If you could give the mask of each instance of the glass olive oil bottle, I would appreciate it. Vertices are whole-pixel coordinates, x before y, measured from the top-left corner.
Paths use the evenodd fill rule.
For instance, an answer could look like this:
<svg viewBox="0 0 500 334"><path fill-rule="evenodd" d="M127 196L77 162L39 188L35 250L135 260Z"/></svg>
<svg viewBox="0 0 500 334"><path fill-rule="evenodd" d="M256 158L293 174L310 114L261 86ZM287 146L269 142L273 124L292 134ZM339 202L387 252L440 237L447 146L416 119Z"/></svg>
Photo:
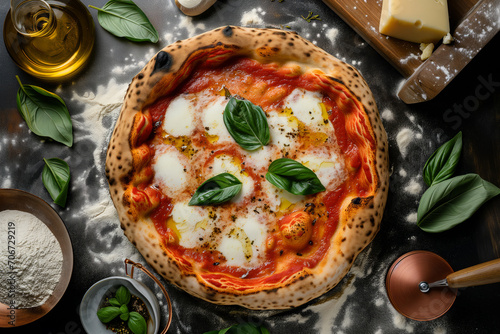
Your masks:
<svg viewBox="0 0 500 334"><path fill-rule="evenodd" d="M40 78L58 80L67 78L77 73L83 66L91 54L95 38L95 27L91 16L86 7L79 0L11 0L11 8L4 21L4 42L11 57L19 67L28 73Z"/></svg>

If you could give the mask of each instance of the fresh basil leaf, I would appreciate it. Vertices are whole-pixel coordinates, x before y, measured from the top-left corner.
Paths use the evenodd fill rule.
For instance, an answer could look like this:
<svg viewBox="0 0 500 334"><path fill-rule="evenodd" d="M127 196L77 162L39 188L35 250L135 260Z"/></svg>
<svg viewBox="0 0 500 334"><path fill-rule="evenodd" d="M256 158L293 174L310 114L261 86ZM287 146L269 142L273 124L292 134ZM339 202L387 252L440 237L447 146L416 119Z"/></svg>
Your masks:
<svg viewBox="0 0 500 334"><path fill-rule="evenodd" d="M462 146L462 134L460 131L457 135L437 149L429 158L424 166L423 171L424 180L428 186L431 186L447 179L453 175L457 164L461 154Z"/></svg>
<svg viewBox="0 0 500 334"><path fill-rule="evenodd" d="M103 28L112 34L118 37L124 37L135 42L146 41L150 41L154 43L158 42L159 38L158 33L145 14L132 0L110 0L101 8L90 5L89 7L98 10L98 21Z"/></svg>
<svg viewBox="0 0 500 334"><path fill-rule="evenodd" d="M31 131L39 136L50 138L71 148L73 142L72 121L68 110L64 102L59 96L40 87L31 85L26 85L22 84L18 76L16 76L20 86L16 96L18 110Z"/></svg>
<svg viewBox="0 0 500 334"><path fill-rule="evenodd" d="M115 296L116 294L116 298L120 304L124 305L128 304L131 298L131 294L128 289L124 286L122 284L117 290Z"/></svg>
<svg viewBox="0 0 500 334"><path fill-rule="evenodd" d="M69 186L70 176L70 170L68 164L64 161L58 158L44 159L45 165L42 172L42 181L45 187L49 193L54 202L55 203L64 208L66 204L68 190Z"/></svg>
<svg viewBox="0 0 500 334"><path fill-rule="evenodd" d="M122 304L120 307L120 312L123 314L128 313L128 311L129 311L127 306L126 304Z"/></svg>
<svg viewBox="0 0 500 334"><path fill-rule="evenodd" d="M237 330L233 331L236 333L247 334L261 334L260 329L256 328L258 327L252 323L243 323L237 326Z"/></svg>
<svg viewBox="0 0 500 334"><path fill-rule="evenodd" d="M260 328L261 334L270 334L269 330L268 330L265 328L261 326Z"/></svg>
<svg viewBox="0 0 500 334"><path fill-rule="evenodd" d="M484 180L478 174L465 174L467 175L457 176L434 185L427 189L421 198L417 213L417 224L423 231L436 233L448 230L471 217L474 212L484 203L490 199L500 194L500 189L494 185Z"/></svg>
<svg viewBox="0 0 500 334"><path fill-rule="evenodd" d="M252 151L268 144L270 139L270 134L269 127L266 116L261 107L255 105L247 100L242 100L231 97L225 108L223 115L224 123L228 131L235 141L243 148L247 150Z"/></svg>
<svg viewBox="0 0 500 334"><path fill-rule="evenodd" d="M227 173L221 173L207 180L200 185L191 199L188 205L206 205L219 204L229 200L239 193L242 187L241 181L231 174Z"/></svg>
<svg viewBox="0 0 500 334"><path fill-rule="evenodd" d="M255 324L251 323L242 323L237 325L233 325L227 328L220 330L216 330L203 333L205 334L259 334L269 334L268 330L262 326L258 327Z"/></svg>
<svg viewBox="0 0 500 334"><path fill-rule="evenodd" d="M308 195L317 193L326 190L314 172L297 161L287 158L280 158L271 163L265 176L268 181L277 187L296 195Z"/></svg>
<svg viewBox="0 0 500 334"><path fill-rule="evenodd" d="M111 298L110 300L109 298L109 303L113 306L120 307L121 305L121 303L115 298Z"/></svg>
<svg viewBox="0 0 500 334"><path fill-rule="evenodd" d="M104 323L108 323L116 317L121 313L119 308L114 306L110 306L99 309L97 312L97 315L100 321Z"/></svg>
<svg viewBox="0 0 500 334"><path fill-rule="evenodd" d="M129 312L125 312L127 313L123 313L120 315L120 319L124 321L127 321L128 320L130 316Z"/></svg>
<svg viewBox="0 0 500 334"><path fill-rule="evenodd" d="M129 315L128 326L131 331L135 334L146 334L147 329L147 325L146 321L142 315L141 315L137 312L130 312Z"/></svg>

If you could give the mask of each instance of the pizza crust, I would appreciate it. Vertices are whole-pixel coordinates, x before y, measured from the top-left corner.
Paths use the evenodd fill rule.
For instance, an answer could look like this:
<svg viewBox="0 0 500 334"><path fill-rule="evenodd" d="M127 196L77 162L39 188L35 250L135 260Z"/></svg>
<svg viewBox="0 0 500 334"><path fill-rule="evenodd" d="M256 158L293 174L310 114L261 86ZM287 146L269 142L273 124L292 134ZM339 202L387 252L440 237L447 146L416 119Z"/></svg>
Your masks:
<svg viewBox="0 0 500 334"><path fill-rule="evenodd" d="M262 29L225 26L183 41L178 41L161 49L133 79L128 89L121 112L108 147L106 166L106 174L109 183L110 193L120 218L121 226L125 234L153 268L165 278L180 288L195 296L216 304L236 304L252 309L281 309L299 306L323 294L335 286L347 273L357 255L372 241L379 229L388 192L388 155L387 138L372 94L363 78L356 69L332 56L294 32L275 29ZM378 177L374 193L366 198L346 198L343 203L338 226L326 257L314 269L306 269L296 274L280 288L248 293L233 291L218 291L200 280L196 275L185 276L175 262L167 256L160 245L160 240L152 223L146 219L137 224L133 209L126 201L124 195L135 169L131 148L135 139L131 133L142 109L173 90L184 78L188 77L194 63L208 60L220 63L233 56L245 56L263 63L269 62L296 63L305 71L314 71L335 83L345 86L366 112L376 147L373 158L373 171Z"/></svg>

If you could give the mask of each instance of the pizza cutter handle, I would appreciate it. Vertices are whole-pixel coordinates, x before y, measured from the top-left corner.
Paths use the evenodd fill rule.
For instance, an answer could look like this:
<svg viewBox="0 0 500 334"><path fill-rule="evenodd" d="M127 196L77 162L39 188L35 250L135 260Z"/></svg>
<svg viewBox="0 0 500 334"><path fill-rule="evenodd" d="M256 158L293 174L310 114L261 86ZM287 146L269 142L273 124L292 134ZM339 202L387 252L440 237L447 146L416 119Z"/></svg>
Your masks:
<svg viewBox="0 0 500 334"><path fill-rule="evenodd" d="M500 258L490 261L460 270L451 274L446 277L449 287L458 288L482 285L500 282Z"/></svg>

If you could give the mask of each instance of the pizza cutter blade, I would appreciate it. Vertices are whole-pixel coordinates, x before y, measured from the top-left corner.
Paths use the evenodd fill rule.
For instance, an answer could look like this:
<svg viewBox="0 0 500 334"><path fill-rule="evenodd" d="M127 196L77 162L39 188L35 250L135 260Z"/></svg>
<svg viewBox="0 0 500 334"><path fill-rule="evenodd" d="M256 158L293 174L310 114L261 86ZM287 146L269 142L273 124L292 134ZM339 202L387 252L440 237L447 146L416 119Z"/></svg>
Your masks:
<svg viewBox="0 0 500 334"><path fill-rule="evenodd" d="M435 319L443 315L449 310L456 298L457 288L481 285L500 282L500 259L490 261L455 272L443 258L432 252L419 250L407 253L398 258L389 269L386 279L386 287L389 299L398 312L411 319L421 321L427 321Z"/></svg>

